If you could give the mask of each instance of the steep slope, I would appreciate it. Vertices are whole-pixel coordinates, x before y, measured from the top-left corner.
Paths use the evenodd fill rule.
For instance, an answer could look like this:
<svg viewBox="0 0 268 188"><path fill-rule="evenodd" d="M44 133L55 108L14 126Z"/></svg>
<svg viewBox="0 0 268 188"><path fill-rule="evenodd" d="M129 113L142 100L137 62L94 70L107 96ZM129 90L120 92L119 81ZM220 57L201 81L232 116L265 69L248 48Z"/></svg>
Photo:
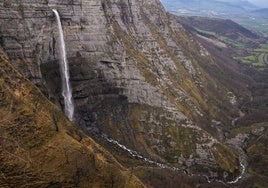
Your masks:
<svg viewBox="0 0 268 188"><path fill-rule="evenodd" d="M249 56L253 54L252 52L256 50L261 47L261 44L265 45L267 39L258 35L257 34L238 24L231 20L220 19L216 18L194 17L178 16L177 19L179 23L183 24L185 28L194 34L207 41L214 44L220 48L228 48L226 47L232 48L231 52L233 57L245 57Z"/></svg>
<svg viewBox="0 0 268 188"><path fill-rule="evenodd" d="M227 64L224 62L229 62L229 67L238 66L242 74L250 75L252 81L248 83L248 87L251 94L251 101L245 101L242 108L245 114L243 118L240 118L239 123L244 126L268 121L267 92L268 62L267 55L268 57L267 38L256 35L245 28L228 20L224 20L211 18L195 17L177 17L177 20L181 23L183 23L186 28L196 36L196 40L200 41L218 60L222 65Z"/></svg>
<svg viewBox="0 0 268 188"><path fill-rule="evenodd" d="M10 64L5 56L0 52L0 139L0 187L105 187L109 186L120 187L144 187L140 181L130 172L120 165L110 154L97 144L90 138L86 136L71 123L67 119L59 109L44 97L36 87L16 71Z"/></svg>
<svg viewBox="0 0 268 188"><path fill-rule="evenodd" d="M181 23L192 27L198 29L217 34L217 35L226 37L233 40L238 40L238 41L246 38L249 40L255 40L260 38L258 35L247 29L238 24L231 20L227 20L214 18L196 17L178 17L179 22ZM242 41L245 43L248 41Z"/></svg>
<svg viewBox="0 0 268 188"><path fill-rule="evenodd" d="M268 170L262 167L267 166L268 162L268 153L267 149L268 137L268 122L263 123L256 123L249 126L241 126L237 127L231 131L230 138L231 136L230 142L236 142L236 145L243 147L247 154L248 162L248 174L250 174L249 178L243 181L240 187L267 187L268 183L267 179L268 175Z"/></svg>
<svg viewBox="0 0 268 188"><path fill-rule="evenodd" d="M143 0L123 1L119 0L87 1L74 0L70 2L54 1L40 1L27 0L23 1L6 1L1 4L0 24L7 27L1 27L0 33L2 49L10 59L12 64L28 78L40 87L49 98L59 106L63 104L59 86L58 51L56 47L58 33L51 9L56 8L61 16L65 35L75 106L75 122L81 126L85 132L102 142L113 139L115 143L120 143L148 158L180 168L193 173L205 175L212 179L219 179L230 180L239 173L238 152L220 142L224 139L225 132L230 129L232 119L238 116L239 112L236 99L243 100L247 98L246 78L241 78L233 72L226 78L225 73L229 74L230 69L222 69L211 54L190 35L185 30L172 16L168 16L158 0L141 1ZM106 142L105 146L118 155L118 159L123 160L125 154L115 151L114 146Z"/></svg>
<svg viewBox="0 0 268 188"><path fill-rule="evenodd" d="M244 155L247 155L247 161L248 170L246 171L250 176L239 185L242 187L267 187L267 170L262 167L267 165L267 149L265 146L267 143L268 107L267 88L268 68L267 63L257 62L262 60L260 56L264 57L267 53L266 46L266 38L251 38L251 43L248 43L247 37L245 35L241 35L239 27L232 28L226 28L225 24L225 20L214 19L193 17L195 18L180 17L177 21L182 21L188 30L192 32L199 41L205 46L207 50L217 58L222 67L227 65L229 67L238 66L242 74L248 74L255 81L249 83L248 87L251 92L251 100L243 102L240 109L245 113L242 116L235 119L232 124L234 126L230 131L226 138L228 142L243 149L245 151ZM227 42L221 38L227 33L221 34L218 29L227 30L233 30L233 36L237 35L241 38L229 38L228 42ZM241 59L237 58L241 53L241 51L248 56ZM218 28L217 28L208 26L215 21ZM218 40L225 45L220 45L216 41ZM208 25L207 29L204 30L204 24ZM193 19L197 21L187 22L187 20L191 20ZM231 44L238 44L240 46L234 45ZM255 45L249 45L255 43Z"/></svg>

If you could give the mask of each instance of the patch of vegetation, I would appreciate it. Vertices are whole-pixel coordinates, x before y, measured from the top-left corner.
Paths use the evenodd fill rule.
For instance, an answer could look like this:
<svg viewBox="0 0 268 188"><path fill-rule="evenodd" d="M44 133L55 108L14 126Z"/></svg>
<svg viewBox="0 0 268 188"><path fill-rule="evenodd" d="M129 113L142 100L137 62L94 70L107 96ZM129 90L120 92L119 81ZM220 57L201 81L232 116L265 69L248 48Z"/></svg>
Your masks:
<svg viewBox="0 0 268 188"><path fill-rule="evenodd" d="M214 156L221 168L227 171L234 173L239 171L238 159L238 155L237 151L232 148L226 146L221 144L218 144L214 147L217 149L213 151L213 154Z"/></svg>
<svg viewBox="0 0 268 188"><path fill-rule="evenodd" d="M256 56L250 55L251 56L241 57L236 59L240 59L243 63L249 64L253 64L253 62L256 62Z"/></svg>
<svg viewBox="0 0 268 188"><path fill-rule="evenodd" d="M216 35L216 33L211 31L202 30L197 28L194 29L198 32L197 33L203 36L211 38L209 37L215 37Z"/></svg>
<svg viewBox="0 0 268 188"><path fill-rule="evenodd" d="M268 151L267 147L268 143L268 133L267 129L268 123L266 123L266 129L261 135L257 136L250 140L249 144L246 150L247 152L248 158L249 172L255 177L256 183L259 187L267 187L268 183L267 179L268 173L268 171L266 167L268 164Z"/></svg>
<svg viewBox="0 0 268 188"><path fill-rule="evenodd" d="M268 24L267 19L237 19L237 22L246 27L251 29L256 32L260 33L265 36L268 36Z"/></svg>
<svg viewBox="0 0 268 188"><path fill-rule="evenodd" d="M263 168L266 167L268 164L268 152L267 145L268 143L267 132L266 135L262 135L257 138L256 140L252 141L252 142L247 149L248 154L249 158L249 163L250 167L253 172L253 173L257 173L259 175L268 177L268 172L267 168Z"/></svg>
<svg viewBox="0 0 268 188"><path fill-rule="evenodd" d="M245 44L242 43L235 40L233 40L229 38L223 36L219 36L221 37L218 37L220 41L221 41L227 44L237 48L244 49L245 48Z"/></svg>
<svg viewBox="0 0 268 188"><path fill-rule="evenodd" d="M145 187L134 175L119 164L110 153L109 153L87 136L67 119L61 110L44 97L37 87L15 70L4 55L0 51L0 149L0 187L50 187L50 186L65 187Z"/></svg>
<svg viewBox="0 0 268 188"><path fill-rule="evenodd" d="M205 178L200 176L189 176L184 174L183 172L173 171L166 169L154 168L138 167L134 169L134 174L138 177L144 182L145 182L148 187L158 187L165 188L163 187L170 188L189 188L196 187L196 185L201 184L203 185L200 187L212 188L216 187L219 188L223 188L223 186L219 184L213 182L209 184L205 184L207 183Z"/></svg>
<svg viewBox="0 0 268 188"><path fill-rule="evenodd" d="M266 44L262 44L261 43L260 48L253 50L256 52L261 52L268 53L268 44L264 43Z"/></svg>
<svg viewBox="0 0 268 188"><path fill-rule="evenodd" d="M168 113L162 110L164 109L147 106L135 106L137 105L131 107L131 120L132 124L135 124L136 132L140 133L136 137L142 139L145 144L143 147L143 152L145 147L145 151L150 152L150 148L153 148L153 152L152 150L150 154L155 153L173 166L179 167L182 165L178 163L178 159L181 157L188 159L192 157L195 158L199 158L200 157L197 152L197 144L201 146L208 154L210 150L213 150L213 154L217 162L221 168L229 172L234 173L239 168L237 160L238 156L235 150L221 144L217 144L214 149L210 148L206 148L206 141L209 135L205 131L199 130L189 127L185 127L181 124L187 125L187 121L176 122L172 116L172 114L166 114ZM200 172L209 167L204 166Z"/></svg>
<svg viewBox="0 0 268 188"><path fill-rule="evenodd" d="M261 70L268 65L268 44L261 44L259 48L255 49L248 49L247 51L249 55L240 57L236 57L236 59L238 59L244 63L247 64L251 65L257 68L259 68L259 70Z"/></svg>
<svg viewBox="0 0 268 188"><path fill-rule="evenodd" d="M233 128L230 134L230 136L231 138L236 136L236 135L240 133L243 134L249 134L255 130L264 127L268 128L268 123L266 122L262 122L264 123L257 123L250 126L241 126L234 129Z"/></svg>

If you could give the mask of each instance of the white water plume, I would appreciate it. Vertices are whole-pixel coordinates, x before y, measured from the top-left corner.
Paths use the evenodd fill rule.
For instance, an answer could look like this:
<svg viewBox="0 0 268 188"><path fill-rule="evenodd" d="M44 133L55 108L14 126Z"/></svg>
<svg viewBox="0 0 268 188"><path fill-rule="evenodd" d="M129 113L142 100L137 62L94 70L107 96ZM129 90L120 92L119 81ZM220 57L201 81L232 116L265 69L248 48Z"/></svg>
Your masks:
<svg viewBox="0 0 268 188"><path fill-rule="evenodd" d="M74 106L72 98L72 92L69 80L70 76L69 75L69 70L68 63L66 55L66 51L64 38L63 31L59 14L57 10L54 9L52 10L56 17L58 27L59 37L59 44L60 64L60 68L62 84L62 95L64 99L64 111L67 117L72 121L73 119L74 110Z"/></svg>

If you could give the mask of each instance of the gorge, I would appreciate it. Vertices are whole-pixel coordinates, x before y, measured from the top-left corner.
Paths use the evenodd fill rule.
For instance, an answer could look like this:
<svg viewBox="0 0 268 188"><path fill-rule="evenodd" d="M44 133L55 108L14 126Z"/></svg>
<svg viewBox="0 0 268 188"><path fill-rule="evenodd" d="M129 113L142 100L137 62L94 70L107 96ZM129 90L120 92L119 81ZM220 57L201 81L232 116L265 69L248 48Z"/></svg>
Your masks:
<svg viewBox="0 0 268 188"><path fill-rule="evenodd" d="M265 98L257 98L267 91L266 83L258 84L253 75L259 75L255 70L243 66L231 57L232 51L226 47L220 47L198 38L185 24L181 24L174 15L167 13L159 0L74 0L70 1L56 0L6 0L0 2L0 55L1 59L0 82L0 137L9 138L0 140L0 187L182 187L251 187L265 185L266 171L261 171L260 164L265 164L265 149L267 126L265 115L253 119L252 108L265 111ZM233 146L238 146L244 150L248 156L247 169L243 173L239 159L241 155ZM231 122L241 115L241 111L246 115ZM252 98L257 103L251 103Z"/></svg>

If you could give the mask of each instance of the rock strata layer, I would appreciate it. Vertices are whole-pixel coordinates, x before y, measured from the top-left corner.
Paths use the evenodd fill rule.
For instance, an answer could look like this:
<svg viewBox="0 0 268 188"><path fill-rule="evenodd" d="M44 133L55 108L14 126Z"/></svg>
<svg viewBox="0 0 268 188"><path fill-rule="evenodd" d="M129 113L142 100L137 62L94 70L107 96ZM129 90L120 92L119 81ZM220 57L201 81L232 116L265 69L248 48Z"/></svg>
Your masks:
<svg viewBox="0 0 268 188"><path fill-rule="evenodd" d="M229 90L208 74L203 67L208 66L220 72L219 68L208 51L192 38L177 21L167 14L158 0L97 0L74 0L70 1L56 0L6 0L0 3L0 22L1 26L0 31L0 45L14 66L34 83L44 90L54 103L61 104L59 71L57 63L59 58L57 46L58 32L52 9L57 9L61 16L66 43L75 107L75 121L88 133L97 137L102 134L106 134L122 143L146 156L157 158L175 165L183 165L189 167L196 165L203 165L207 168L215 169L215 167L233 174L237 169L236 154L221 144L202 128L206 127L208 131L215 132L216 128L208 128L208 124L218 121L222 127L237 113L235 106L233 111L224 110L230 103L227 94ZM220 164L224 159L218 156L231 154L230 160L224 165Z"/></svg>

